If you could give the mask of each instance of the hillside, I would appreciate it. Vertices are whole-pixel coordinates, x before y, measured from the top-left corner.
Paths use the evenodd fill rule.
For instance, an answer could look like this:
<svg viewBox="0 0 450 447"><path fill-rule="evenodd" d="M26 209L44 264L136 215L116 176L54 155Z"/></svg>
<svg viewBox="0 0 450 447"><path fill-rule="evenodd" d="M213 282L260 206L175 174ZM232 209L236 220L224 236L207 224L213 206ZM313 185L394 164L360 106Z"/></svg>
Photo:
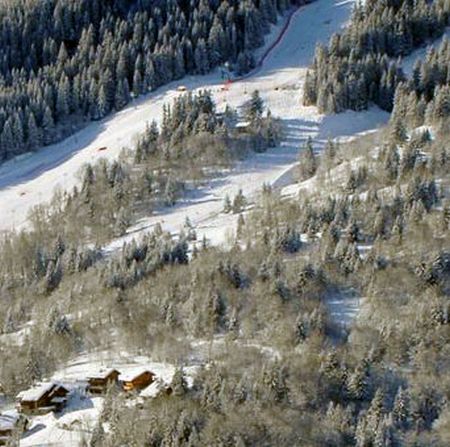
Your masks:
<svg viewBox="0 0 450 447"><path fill-rule="evenodd" d="M300 141L309 131L313 136L321 118L312 108L298 111L299 94L292 90L304 75L304 68L308 65L316 41L326 42L330 36L344 24L350 14L351 4L337 4L331 1L320 1L296 13L285 37L266 59L262 68L243 81L233 83L229 91L222 92L223 81L219 73L186 79L158 90L105 122L92 124L88 128L59 144L48 148L25 159L8 162L0 168L0 205L3 212L0 218L0 229L21 228L30 209L38 203L49 201L55 188L70 190L77 182L77 173L86 162L94 162L101 158L114 159L123 147L132 146L137 134L145 129L146 123L161 119L163 105L180 95L176 90L181 84L193 92L206 88L210 89L220 110L228 104L232 107L240 107L253 90L259 90L262 97L277 117L287 112L286 120L291 120L294 137L290 159L294 161ZM383 119L378 120L378 114L369 112L367 119L359 117L355 128L346 124L355 121L330 117L324 118L323 130L319 136L321 140L342 135L348 136L383 123ZM267 47L276 39L282 27L281 21L267 40ZM305 30L305 43L298 46L297 35ZM274 181L274 177L263 179L258 183ZM100 147L108 147L107 152L97 152ZM228 192L233 194L238 187L234 186ZM291 60L299 61L292 67ZM312 130L303 131L304 125ZM248 182L237 181L243 186Z"/></svg>
<svg viewBox="0 0 450 447"><path fill-rule="evenodd" d="M194 67L170 83L170 78L136 95L126 107L81 127L72 136L31 153L10 159L0 166L0 405L0 440L3 424L18 421L7 435L10 446L268 446L443 447L449 445L448 376L450 265L450 85L448 32L450 3L401 0L285 2L263 1L121 2L92 3L79 25L79 5L53 0L47 6L56 8L68 21L58 32L57 22L48 31L56 43L71 26L75 37L98 25L94 49L129 42L140 47L138 23L149 20L161 39L172 29L174 50L182 28L189 40L225 16L234 16L238 46L234 55L222 55L204 71ZM0 12L28 21L19 11L43 6L31 0ZM39 410L30 412L25 396L40 396ZM78 59L79 44L73 38L72 63ZM0 51L9 53L16 47L6 39ZM44 394L53 386L60 391L56 397ZM46 33L35 45L48 47ZM150 17L142 10L158 4ZM213 56L213 41L208 41L208 58ZM12 62L7 56L3 68L6 74ZM156 47L149 48L151 58L159 57ZM134 33L128 34L126 22L134 23ZM112 370L115 378L102 382Z"/></svg>
<svg viewBox="0 0 450 447"><path fill-rule="evenodd" d="M291 1L283 0L206 2L202 1L146 1L142 2L115 0L110 2L51 0L46 2L36 1L5 1L0 6L0 16L4 24L1 31L0 76L2 91L0 114L0 162L60 140L92 120L96 121L115 111L123 109L132 99L188 74L205 74L214 68L226 64L239 74L246 72L255 65L251 51L262 45L264 33L290 5Z"/></svg>

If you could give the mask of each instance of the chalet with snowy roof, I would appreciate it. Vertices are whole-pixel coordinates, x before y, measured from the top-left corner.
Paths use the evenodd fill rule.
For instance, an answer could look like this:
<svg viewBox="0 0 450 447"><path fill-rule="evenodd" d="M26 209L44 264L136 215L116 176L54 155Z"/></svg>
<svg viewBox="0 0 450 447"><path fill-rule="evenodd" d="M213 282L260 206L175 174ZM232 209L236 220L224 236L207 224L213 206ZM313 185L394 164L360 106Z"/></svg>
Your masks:
<svg viewBox="0 0 450 447"><path fill-rule="evenodd" d="M103 394L107 391L110 386L118 385L118 380L120 373L118 370L110 368L112 369L105 369L87 377L88 386L87 389L91 394Z"/></svg>
<svg viewBox="0 0 450 447"><path fill-rule="evenodd" d="M137 391L142 390L146 388L154 382L155 378L155 374L148 370L144 369L139 369L125 374L121 374L120 378L122 385L124 391Z"/></svg>
<svg viewBox="0 0 450 447"><path fill-rule="evenodd" d="M60 411L65 405L67 401L67 397L70 391L61 384L53 382L44 383L36 387L20 393L17 397L17 406L19 411L26 414L44 414L53 411Z"/></svg>
<svg viewBox="0 0 450 447"><path fill-rule="evenodd" d="M0 415L0 446L8 444L14 434L17 430L25 430L29 421L26 418L15 411L10 411L4 413Z"/></svg>
<svg viewBox="0 0 450 447"><path fill-rule="evenodd" d="M150 399L155 398L161 394L170 395L172 394L172 389L170 385L160 378L158 378L149 386L142 391L141 390L140 396L144 399Z"/></svg>
<svg viewBox="0 0 450 447"><path fill-rule="evenodd" d="M244 134L248 132L251 126L251 123L248 121L241 121L235 124L235 130L239 133L244 133Z"/></svg>

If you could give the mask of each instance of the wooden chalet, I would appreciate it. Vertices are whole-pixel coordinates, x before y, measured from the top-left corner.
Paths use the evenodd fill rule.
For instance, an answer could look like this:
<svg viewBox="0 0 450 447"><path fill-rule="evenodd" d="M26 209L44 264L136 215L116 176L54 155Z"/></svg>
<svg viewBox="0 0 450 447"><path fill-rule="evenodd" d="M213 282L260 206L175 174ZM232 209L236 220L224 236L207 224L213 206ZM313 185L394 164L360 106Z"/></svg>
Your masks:
<svg viewBox="0 0 450 447"><path fill-rule="evenodd" d="M44 414L53 411L60 411L65 406L69 392L69 390L59 383L52 382L48 383L45 383L26 391L21 392L17 397L18 402L17 405L19 411L25 414Z"/></svg>
<svg viewBox="0 0 450 447"><path fill-rule="evenodd" d="M4 413L0 415L0 445L7 445L13 436L16 430L25 430L28 422L26 418L14 411L10 411Z"/></svg>
<svg viewBox="0 0 450 447"><path fill-rule="evenodd" d="M141 370L137 370L133 372L121 375L120 377L122 385L124 391L138 391L146 388L154 382L155 378L155 374L148 370L143 369Z"/></svg>
<svg viewBox="0 0 450 447"><path fill-rule="evenodd" d="M103 394L107 391L110 386L117 385L120 372L115 369L108 369L104 370L92 375L87 378L88 385L87 390L92 394Z"/></svg>
<svg viewBox="0 0 450 447"><path fill-rule="evenodd" d="M234 127L237 132L243 134L244 134L248 133L251 126L251 123L248 121L243 121L236 123Z"/></svg>
<svg viewBox="0 0 450 447"><path fill-rule="evenodd" d="M149 386L140 393L140 397L144 399L150 399L154 398L163 394L169 396L171 395L173 390L170 385L160 378L158 378Z"/></svg>

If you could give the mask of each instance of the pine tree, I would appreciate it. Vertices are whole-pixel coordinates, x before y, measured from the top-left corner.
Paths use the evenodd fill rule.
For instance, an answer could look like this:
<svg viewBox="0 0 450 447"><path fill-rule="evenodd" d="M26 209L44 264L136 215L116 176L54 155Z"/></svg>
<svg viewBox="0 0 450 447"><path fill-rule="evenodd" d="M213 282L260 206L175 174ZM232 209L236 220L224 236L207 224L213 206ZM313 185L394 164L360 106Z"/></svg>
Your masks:
<svg viewBox="0 0 450 447"><path fill-rule="evenodd" d="M31 380L33 382L37 382L42 380L44 372L43 367L41 363L42 357L34 349L31 345L27 354L27 361L24 372L26 376L27 380Z"/></svg>
<svg viewBox="0 0 450 447"><path fill-rule="evenodd" d="M317 88L317 83L314 72L307 70L304 84L303 97L303 105L308 106L314 105L318 102L316 90Z"/></svg>
<svg viewBox="0 0 450 447"><path fill-rule="evenodd" d="M391 141L394 143L401 143L405 141L406 141L407 137L406 129L402 119L400 118L396 118L391 125Z"/></svg>
<svg viewBox="0 0 450 447"><path fill-rule="evenodd" d="M310 136L304 146L300 152L300 164L299 168L300 172L300 176L302 180L306 180L314 176L316 172L318 167L318 163L315 155L312 140Z"/></svg>
<svg viewBox="0 0 450 447"><path fill-rule="evenodd" d="M368 381L367 372L364 367L357 367L352 374L349 375L347 383L347 387L349 395L351 398L357 401L361 401L365 400L368 396Z"/></svg>
<svg viewBox="0 0 450 447"><path fill-rule="evenodd" d="M374 435L377 431L382 421L383 416L385 411L384 406L384 393L381 389L377 389L377 390L371 402L366 415L367 425L368 430Z"/></svg>
<svg viewBox="0 0 450 447"><path fill-rule="evenodd" d="M116 218L115 227L115 232L117 236L121 236L125 234L130 225L130 221L128 213L125 208L121 208L118 213Z"/></svg>
<svg viewBox="0 0 450 447"><path fill-rule="evenodd" d="M29 115L27 127L28 131L28 135L27 140L29 149L33 151L40 147L42 144L42 135L40 129L38 129L35 118L33 113L30 113Z"/></svg>
<svg viewBox="0 0 450 447"><path fill-rule="evenodd" d="M49 107L47 105L45 108L43 119L42 121L43 137L44 144L47 145L53 142L54 138L54 126L55 126L53 118Z"/></svg>
<svg viewBox="0 0 450 447"><path fill-rule="evenodd" d="M261 120L264 110L264 103L260 96L259 91L255 90L252 94L251 98L249 102L246 107L246 117L253 125L258 124Z"/></svg>
<svg viewBox="0 0 450 447"><path fill-rule="evenodd" d="M104 85L101 85L99 90L98 97L98 108L96 108L96 111L98 111L98 118L101 118L107 115L110 110L110 107L107 95L106 88Z"/></svg>
<svg viewBox="0 0 450 447"><path fill-rule="evenodd" d="M187 384L184 373L183 368L177 368L173 376L170 387L171 387L173 395L179 397L185 396L188 390Z"/></svg>
<svg viewBox="0 0 450 447"><path fill-rule="evenodd" d="M198 74L205 74L209 71L210 67L210 60L207 47L204 39L200 38L197 44L195 51L195 62L197 69Z"/></svg>
<svg viewBox="0 0 450 447"><path fill-rule="evenodd" d="M410 415L409 401L409 397L408 392L401 387L400 386L395 397L394 403L392 411L392 419L394 424L398 429L403 430L407 428L408 426Z"/></svg>
<svg viewBox="0 0 450 447"><path fill-rule="evenodd" d="M61 262L59 259L56 262L52 260L48 264L46 273L45 278L44 286L47 293L49 293L56 289L59 285L62 279L63 274Z"/></svg>
<svg viewBox="0 0 450 447"><path fill-rule="evenodd" d="M93 430L89 445L89 447L100 447L104 441L105 433L102 422L98 421Z"/></svg>
<svg viewBox="0 0 450 447"><path fill-rule="evenodd" d="M243 193L242 189L240 189L237 194L234 198L232 206L232 210L234 214L237 214L242 212L246 205L246 199Z"/></svg>
<svg viewBox="0 0 450 447"><path fill-rule="evenodd" d="M126 106L129 103L130 99L130 93L127 79L123 79L125 80L119 80L118 83L114 100L114 106L116 110L120 110Z"/></svg>

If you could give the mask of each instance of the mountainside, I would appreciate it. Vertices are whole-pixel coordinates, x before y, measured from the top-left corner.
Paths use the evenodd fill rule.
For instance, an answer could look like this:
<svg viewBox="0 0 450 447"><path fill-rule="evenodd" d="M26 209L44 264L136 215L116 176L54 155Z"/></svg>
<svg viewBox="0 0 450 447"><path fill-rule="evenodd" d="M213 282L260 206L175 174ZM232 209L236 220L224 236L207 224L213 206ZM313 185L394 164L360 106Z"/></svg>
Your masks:
<svg viewBox="0 0 450 447"><path fill-rule="evenodd" d="M289 0L237 1L125 1L117 0L109 2L93 1L52 0L48 1L5 1L0 6L0 82L2 86L0 101L0 160L38 149L72 133L87 120L97 120L126 106L131 99L187 74L205 74L220 64L230 62L238 74L253 68L254 62L250 51L261 45L269 26L290 4Z"/></svg>
<svg viewBox="0 0 450 447"><path fill-rule="evenodd" d="M165 61L189 40L193 45L193 57L182 58L185 69L176 82L174 72L123 110L77 131L73 136L28 155L6 161L0 168L0 438L12 446L263 446L446 447L450 442L449 380L450 312L450 47L448 39L450 1L370 0L361 3L321 0L311 2L235 1L189 1L36 2L32 0L1 5L5 40L0 46L6 71L33 78L36 72L26 67L27 52L5 31L15 24L30 38L23 48L35 46L37 67L51 39L66 50L61 70L57 61L36 71L69 76L66 70L98 76L113 72L111 86L119 88L120 67L127 67L122 84L132 88L149 77L130 56L141 51L152 64L169 48ZM70 111L53 129L63 135L65 122L78 126L85 119ZM203 72L196 63L203 38L209 63ZM81 43L92 28L92 47L85 60L80 53ZM230 41L211 40L220 27ZM129 63L122 65L121 54L128 51Z"/></svg>
<svg viewBox="0 0 450 447"><path fill-rule="evenodd" d="M401 60L394 60L409 54L416 48L442 35L450 20L450 6L448 0L440 0L431 2L421 1L379 1L373 0L355 8L350 25L342 34L333 35L328 48L321 46L317 48L312 68L308 73L305 83L304 97L303 101L307 105L315 104L321 112L332 113L340 112L347 109L365 110L371 103L375 103L384 110L391 111L397 86L405 80L401 67ZM425 97L428 101L436 85L445 84L447 80L446 73L434 75L417 72L415 76L415 88L418 94L424 93L417 84L420 76L429 84ZM423 70L432 70L432 68L423 66Z"/></svg>

